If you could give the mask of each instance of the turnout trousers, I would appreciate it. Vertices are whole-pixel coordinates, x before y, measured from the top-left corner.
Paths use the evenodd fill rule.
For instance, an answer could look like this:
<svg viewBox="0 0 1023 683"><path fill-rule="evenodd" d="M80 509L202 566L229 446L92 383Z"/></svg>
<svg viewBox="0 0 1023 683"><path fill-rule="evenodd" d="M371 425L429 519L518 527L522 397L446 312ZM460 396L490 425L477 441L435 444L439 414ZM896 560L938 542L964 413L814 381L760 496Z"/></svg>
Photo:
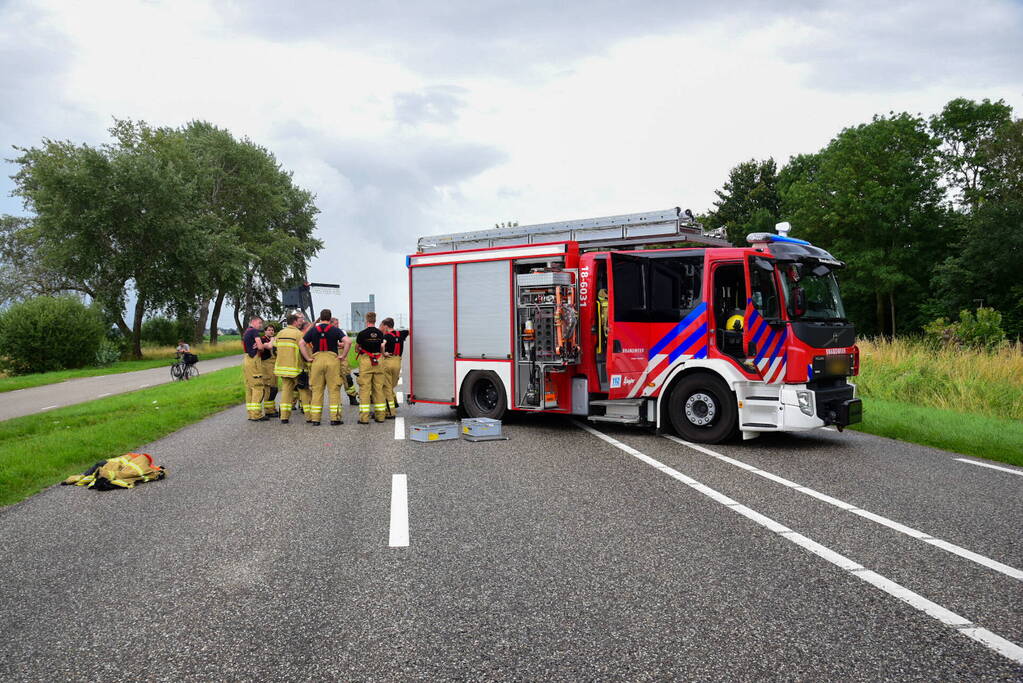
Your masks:
<svg viewBox="0 0 1023 683"><path fill-rule="evenodd" d="M246 354L243 361L243 368L246 390L246 407L249 419L260 419L263 415L264 402L268 394L268 386L263 374L263 365L261 359L251 357Z"/></svg>
<svg viewBox="0 0 1023 683"><path fill-rule="evenodd" d="M262 360L264 378L267 388L267 392L264 398L263 407L264 414L269 416L276 417L277 415L276 397L278 393L278 381L275 372L275 361L273 357Z"/></svg>
<svg viewBox="0 0 1023 683"><path fill-rule="evenodd" d="M329 351L319 351L314 354L310 372L310 385L312 393L310 404L307 409L307 417L314 423L320 422L324 406L323 399L324 391L327 391L329 400L328 411L331 421L342 421L342 410L340 394L341 379L339 362L337 354Z"/></svg>
<svg viewBox="0 0 1023 683"><path fill-rule="evenodd" d="M398 406L397 402L395 389L401 370L402 360L400 356L393 355L382 359L382 363L385 371L385 379L384 392L387 412L392 415L396 414Z"/></svg>
<svg viewBox="0 0 1023 683"><path fill-rule="evenodd" d="M289 419L292 411L296 393L297 377L280 376L280 416L282 420Z"/></svg>
<svg viewBox="0 0 1023 683"><path fill-rule="evenodd" d="M385 420L386 412L386 400L384 395L386 379L383 363L374 364L367 354L359 354L359 382L360 388L359 423L368 423L371 410L376 421L381 422Z"/></svg>

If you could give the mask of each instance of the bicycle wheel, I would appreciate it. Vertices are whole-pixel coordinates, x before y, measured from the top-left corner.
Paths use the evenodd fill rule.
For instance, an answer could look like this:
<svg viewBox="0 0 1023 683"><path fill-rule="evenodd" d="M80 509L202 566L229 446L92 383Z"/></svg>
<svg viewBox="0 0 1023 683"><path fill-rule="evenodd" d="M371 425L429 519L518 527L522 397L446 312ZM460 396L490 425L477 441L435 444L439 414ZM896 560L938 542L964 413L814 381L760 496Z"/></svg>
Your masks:
<svg viewBox="0 0 1023 683"><path fill-rule="evenodd" d="M198 377L199 373L196 366L193 363L187 366L187 378Z"/></svg>
<svg viewBox="0 0 1023 683"><path fill-rule="evenodd" d="M173 380L181 380L181 368L179 363L173 363L170 367L170 374Z"/></svg>

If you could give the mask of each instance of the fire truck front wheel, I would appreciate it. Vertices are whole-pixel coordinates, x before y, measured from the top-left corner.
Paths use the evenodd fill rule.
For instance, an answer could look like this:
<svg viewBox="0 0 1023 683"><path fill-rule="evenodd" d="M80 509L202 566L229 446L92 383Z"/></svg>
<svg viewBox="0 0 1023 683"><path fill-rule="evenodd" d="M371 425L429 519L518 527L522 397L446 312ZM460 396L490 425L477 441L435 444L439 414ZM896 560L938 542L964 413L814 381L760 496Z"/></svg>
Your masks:
<svg viewBox="0 0 1023 683"><path fill-rule="evenodd" d="M700 373L681 378L672 389L668 404L669 416L673 427L680 437L689 441L701 443L718 443L733 436L737 428L737 407L734 395L722 380L710 374Z"/></svg>
<svg viewBox="0 0 1023 683"><path fill-rule="evenodd" d="M460 406L466 415L470 417L483 417L495 419L502 419L507 410L507 401L505 389L503 383L496 373L489 371L473 371L467 375L462 385Z"/></svg>

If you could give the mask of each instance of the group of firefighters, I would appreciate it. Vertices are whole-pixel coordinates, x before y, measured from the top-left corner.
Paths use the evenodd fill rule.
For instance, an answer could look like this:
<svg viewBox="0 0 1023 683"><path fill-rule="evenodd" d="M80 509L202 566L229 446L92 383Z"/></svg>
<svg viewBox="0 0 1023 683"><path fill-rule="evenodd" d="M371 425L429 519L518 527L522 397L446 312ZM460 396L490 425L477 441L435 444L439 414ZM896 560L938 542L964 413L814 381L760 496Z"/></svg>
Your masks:
<svg viewBox="0 0 1023 683"><path fill-rule="evenodd" d="M292 412L301 408L307 423L319 426L325 408L332 426L343 424L342 386L352 403L359 405L359 424L369 424L371 416L377 423L395 417L398 405L395 390L401 371L401 357L408 334L407 330L394 330L394 319L386 318L376 327L376 315L373 311L365 315L366 327L352 340L340 327L329 309L323 309L315 323L308 322L302 312L296 311L287 316L284 327L278 332L273 323L265 325L261 317L253 317L243 335L246 405L249 421L265 421L279 416L281 423L289 423ZM354 342L357 349L358 369L358 393L348 361L349 351ZM324 404L324 393L328 395L328 403Z"/></svg>

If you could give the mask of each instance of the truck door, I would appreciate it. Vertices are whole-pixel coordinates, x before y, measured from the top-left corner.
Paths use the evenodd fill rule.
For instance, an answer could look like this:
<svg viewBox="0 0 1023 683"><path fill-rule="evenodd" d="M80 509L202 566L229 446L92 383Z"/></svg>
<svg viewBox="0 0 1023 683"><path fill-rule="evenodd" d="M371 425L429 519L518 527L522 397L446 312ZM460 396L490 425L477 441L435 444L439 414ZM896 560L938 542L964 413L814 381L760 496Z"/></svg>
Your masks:
<svg viewBox="0 0 1023 683"><path fill-rule="evenodd" d="M747 368L754 368L763 380L770 383L780 381L784 376L786 357L787 326L781 318L781 307L776 278L775 260L760 256L750 256L747 261L750 296L746 306L744 326L744 342L746 355L751 364L747 364Z"/></svg>
<svg viewBox="0 0 1023 683"><path fill-rule="evenodd" d="M647 263L645 259L614 252L611 256L611 272L609 298L607 372L610 399L625 398L642 374L647 364L648 332L646 322L647 300Z"/></svg>
<svg viewBox="0 0 1023 683"><path fill-rule="evenodd" d="M611 318L609 374L609 399L657 395L671 367L690 358L702 358L707 356L707 307L702 298L704 250L687 250L674 252L653 252L643 256L615 253L611 255Z"/></svg>

